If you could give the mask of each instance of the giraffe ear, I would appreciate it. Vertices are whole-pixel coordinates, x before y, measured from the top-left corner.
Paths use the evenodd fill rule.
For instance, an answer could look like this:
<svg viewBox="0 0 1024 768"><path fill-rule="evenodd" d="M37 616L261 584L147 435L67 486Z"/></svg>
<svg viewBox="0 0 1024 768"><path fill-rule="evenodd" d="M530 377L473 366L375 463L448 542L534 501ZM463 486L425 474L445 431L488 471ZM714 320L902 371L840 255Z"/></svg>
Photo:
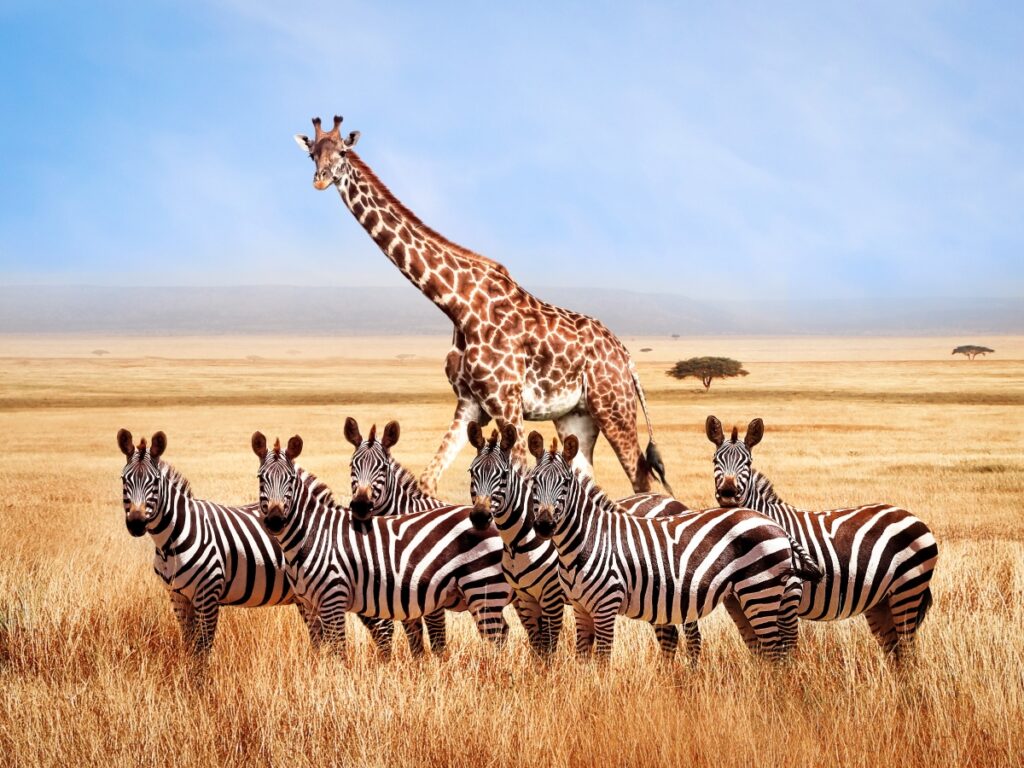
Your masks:
<svg viewBox="0 0 1024 768"><path fill-rule="evenodd" d="M516 428L513 424L507 423L501 427L501 439L500 446L502 451L509 452L515 444L518 438L518 433Z"/></svg>
<svg viewBox="0 0 1024 768"><path fill-rule="evenodd" d="M150 456L154 463L158 461L166 449L167 443L167 439L165 433L162 431L157 431L152 437L150 451Z"/></svg>
<svg viewBox="0 0 1024 768"><path fill-rule="evenodd" d="M313 146L313 142L308 136L301 134L297 134L293 137L295 141L302 150L307 153L311 153Z"/></svg>
<svg viewBox="0 0 1024 768"><path fill-rule="evenodd" d="M353 446L357 447L361 445L362 441L362 437L355 418L349 417L345 419L344 430L344 436Z"/></svg>
<svg viewBox="0 0 1024 768"><path fill-rule="evenodd" d="M744 439L745 445L750 449L760 443L763 437L764 427L763 421L759 418L755 418L748 426Z"/></svg>
<svg viewBox="0 0 1024 768"><path fill-rule="evenodd" d="M261 464L265 461L267 454L267 445L266 438L261 432L257 431L252 434L251 443L252 449L254 453L260 460Z"/></svg>
<svg viewBox="0 0 1024 768"><path fill-rule="evenodd" d="M303 447L303 439L298 435L294 435L289 440L285 452L286 459L289 461L293 461L301 454Z"/></svg>
<svg viewBox="0 0 1024 768"><path fill-rule="evenodd" d="M544 443L542 435L536 431L532 431L528 438L528 447L530 452L539 462L544 454Z"/></svg>
<svg viewBox="0 0 1024 768"><path fill-rule="evenodd" d="M480 451L484 446L485 441L479 424L475 421L471 421L467 428L467 433L469 441L477 451Z"/></svg>
<svg viewBox="0 0 1024 768"><path fill-rule="evenodd" d="M355 146L359 139L361 135L359 131L352 131L349 135L344 141L345 146L350 149Z"/></svg>
<svg viewBox="0 0 1024 768"><path fill-rule="evenodd" d="M719 419L713 415L709 415L706 420L705 428L708 439L718 447L721 447L724 442L724 435L722 425Z"/></svg>
<svg viewBox="0 0 1024 768"><path fill-rule="evenodd" d="M562 455L567 464L571 464L578 452L579 448L579 443L578 438L574 435L570 435L565 438Z"/></svg>
<svg viewBox="0 0 1024 768"><path fill-rule="evenodd" d="M128 430L121 428L117 434L117 442L120 449L126 458L131 458L134 453L135 449L131 434Z"/></svg>
<svg viewBox="0 0 1024 768"><path fill-rule="evenodd" d="M388 450L399 441L400 429L399 422L392 420L386 424L381 442L382 447L386 450Z"/></svg>

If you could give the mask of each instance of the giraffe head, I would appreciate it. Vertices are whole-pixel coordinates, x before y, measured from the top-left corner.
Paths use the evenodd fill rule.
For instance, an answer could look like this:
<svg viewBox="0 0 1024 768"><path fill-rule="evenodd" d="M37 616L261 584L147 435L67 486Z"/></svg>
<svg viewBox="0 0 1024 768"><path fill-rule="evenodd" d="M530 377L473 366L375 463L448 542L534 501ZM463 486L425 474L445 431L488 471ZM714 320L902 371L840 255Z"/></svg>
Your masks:
<svg viewBox="0 0 1024 768"><path fill-rule="evenodd" d="M313 184L316 189L323 190L343 178L347 170L348 163L347 154L356 144L361 134L357 131L350 132L344 139L340 134L341 116L334 116L334 124L332 130L324 131L321 126L321 120L318 116L312 120L316 133L312 139L302 134L295 134L296 143L312 158L316 167Z"/></svg>
<svg viewBox="0 0 1024 768"><path fill-rule="evenodd" d="M122 471L123 499L126 526L130 534L135 537L143 536L158 514L161 471L160 458L166 448L166 434L161 431L154 434L148 447L144 437L137 446L133 444L132 435L127 429L120 429L117 434L118 446L126 458L126 464Z"/></svg>
<svg viewBox="0 0 1024 768"><path fill-rule="evenodd" d="M259 509L261 520L268 531L275 536L283 532L291 516L296 493L298 469L293 461L302 453L303 439L297 434L290 438L285 449L281 449L280 441L276 440L272 449L268 449L266 438L261 432L254 432L251 442L253 451L260 460L260 467L257 475L259 482Z"/></svg>
<svg viewBox="0 0 1024 768"><path fill-rule="evenodd" d="M762 440L764 428L763 422L759 417L750 422L743 440L739 440L738 429L734 426L729 440L725 438L721 422L715 416L709 415L706 420L706 432L708 439L717 447L713 458L716 495L719 504L724 507L737 507L744 503L750 482L752 469L752 449Z"/></svg>

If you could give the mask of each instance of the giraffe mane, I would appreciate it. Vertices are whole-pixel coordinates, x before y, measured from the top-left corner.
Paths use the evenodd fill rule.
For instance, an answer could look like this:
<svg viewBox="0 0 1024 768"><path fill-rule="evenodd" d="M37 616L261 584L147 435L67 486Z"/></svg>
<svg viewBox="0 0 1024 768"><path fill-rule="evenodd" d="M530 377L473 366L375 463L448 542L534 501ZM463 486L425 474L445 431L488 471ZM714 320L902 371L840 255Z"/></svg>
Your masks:
<svg viewBox="0 0 1024 768"><path fill-rule="evenodd" d="M427 225L403 203L398 199L373 171L355 152L350 150L347 154L349 161L368 182L375 186L382 196L396 208L398 212L417 228L424 235L451 249L461 256L478 263L510 279L507 269L500 263L453 242Z"/></svg>

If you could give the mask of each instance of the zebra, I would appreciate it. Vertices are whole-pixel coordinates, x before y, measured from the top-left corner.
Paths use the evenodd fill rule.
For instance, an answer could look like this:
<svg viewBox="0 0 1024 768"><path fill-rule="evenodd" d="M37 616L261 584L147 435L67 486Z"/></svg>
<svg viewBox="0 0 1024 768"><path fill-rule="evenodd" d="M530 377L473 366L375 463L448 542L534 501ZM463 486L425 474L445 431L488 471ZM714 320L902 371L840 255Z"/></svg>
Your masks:
<svg viewBox="0 0 1024 768"><path fill-rule="evenodd" d="M390 449L400 438L400 426L396 420L387 423L380 441L376 440L376 424L371 426L368 438L364 442L356 420L348 416L343 431L346 438L356 449L351 461L352 496L349 507L356 516L363 519L373 516L402 515L450 506L448 503L423 492L415 478L390 457ZM426 626L432 653L444 652L447 642L444 610L425 615L423 622ZM403 624L414 653L421 653L424 649L421 624L417 621Z"/></svg>
<svg viewBox="0 0 1024 768"><path fill-rule="evenodd" d="M750 422L742 442L734 426L730 439L725 439L721 423L714 415L706 417L706 436L716 447L713 460L716 496L723 507L749 506L774 520L816 557L824 565L824 576L818 583L805 585L797 595L799 618L817 621L843 619L864 614L871 631L886 656L898 661L905 651L912 651L914 637L932 602L930 583L939 553L936 540L926 524L906 510L887 504L875 504L820 512L802 511L780 499L769 479L752 467L752 450L763 438L764 424L759 417Z"/></svg>
<svg viewBox="0 0 1024 768"><path fill-rule="evenodd" d="M695 622L723 602L747 643L774 660L785 656L795 641L795 606L784 599L794 580L820 578L820 572L802 557L795 560L789 537L778 525L752 510L719 508L662 518L644 519L622 514L618 506L601 491L593 479L570 466L580 446L575 436L566 436L563 451L557 451L557 438L546 452L539 432L531 432L527 446L538 462L530 474L529 510L539 536L550 539L558 553L560 574L575 614L577 626L577 652L581 657L594 649L600 659L607 659L613 647L615 616L621 614L659 625Z"/></svg>
<svg viewBox="0 0 1024 768"><path fill-rule="evenodd" d="M313 474L295 464L303 445L300 435L292 436L283 452L278 442L268 451L265 438L259 431L252 436L252 449L259 458L260 520L279 543L296 596L321 630L326 644L339 653L345 648L345 612L380 619L395 619L408 622L445 609L470 611L481 635L498 644L504 643L508 628L501 611L511 599L511 591L501 571L501 541L496 532L481 535L469 520L469 508L449 506L401 516L366 516L336 503L330 489Z"/></svg>
<svg viewBox="0 0 1024 768"><path fill-rule="evenodd" d="M470 467L470 492L474 507L471 520L480 531L486 529L493 520L504 542L502 564L506 577L516 593L516 610L527 632L531 648L542 657L550 656L557 648L563 620L563 607L567 601L559 576L557 552L551 542L538 536L527 518L528 487L524 469L514 460L512 450L519 435L513 424L501 423L500 431L494 430L489 440L485 440L480 425L474 421L468 425L468 440L478 452ZM674 498L650 493L640 493L617 502L623 513L650 518L685 513L689 507ZM678 628L674 625L654 625L655 633L664 658L673 657L678 643ZM697 626L695 622L683 625L689 659L695 664L700 655L701 641Z"/></svg>
<svg viewBox="0 0 1024 768"><path fill-rule="evenodd" d="M260 524L257 505L227 506L194 498L189 481L162 458L168 442L164 431L155 432L149 445L143 437L136 448L130 431L122 429L117 432L117 444L126 458L122 476L126 528L134 538L149 534L155 546L154 570L166 586L186 647L203 668L216 634L220 605L255 607L284 605L296 602L286 571L282 549ZM382 651L387 652L391 642L389 627L373 627L374 637ZM300 603L299 608L312 637L317 633Z"/></svg>

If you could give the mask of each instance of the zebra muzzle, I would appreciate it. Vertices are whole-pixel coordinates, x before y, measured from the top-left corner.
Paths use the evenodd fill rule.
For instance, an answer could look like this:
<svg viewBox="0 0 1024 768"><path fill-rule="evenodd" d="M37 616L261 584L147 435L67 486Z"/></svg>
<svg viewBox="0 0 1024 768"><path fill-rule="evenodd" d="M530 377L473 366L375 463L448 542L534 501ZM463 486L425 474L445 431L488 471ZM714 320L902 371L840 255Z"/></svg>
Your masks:
<svg viewBox="0 0 1024 768"><path fill-rule="evenodd" d="M474 502L474 507L470 515L470 521L477 530L482 531L487 529L491 523L492 519L491 506L489 497L478 497Z"/></svg>

